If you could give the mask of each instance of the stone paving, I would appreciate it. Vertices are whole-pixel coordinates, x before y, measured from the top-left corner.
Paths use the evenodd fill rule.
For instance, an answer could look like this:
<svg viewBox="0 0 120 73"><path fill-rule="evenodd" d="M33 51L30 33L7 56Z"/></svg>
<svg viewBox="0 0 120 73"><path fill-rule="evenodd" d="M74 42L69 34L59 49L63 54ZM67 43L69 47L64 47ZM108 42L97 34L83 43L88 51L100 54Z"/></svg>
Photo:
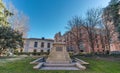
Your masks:
<svg viewBox="0 0 120 73"><path fill-rule="evenodd" d="M41 70L81 70L76 67L42 67Z"/></svg>

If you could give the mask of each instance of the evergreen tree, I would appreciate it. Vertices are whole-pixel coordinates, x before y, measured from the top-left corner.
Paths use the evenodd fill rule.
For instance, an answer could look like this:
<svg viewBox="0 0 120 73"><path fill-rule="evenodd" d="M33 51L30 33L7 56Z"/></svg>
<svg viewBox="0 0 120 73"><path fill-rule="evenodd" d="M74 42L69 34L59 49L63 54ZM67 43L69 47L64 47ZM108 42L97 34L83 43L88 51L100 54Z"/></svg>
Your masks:
<svg viewBox="0 0 120 73"><path fill-rule="evenodd" d="M111 0L109 3L109 5L114 5L118 3L120 1L118 0Z"/></svg>
<svg viewBox="0 0 120 73"><path fill-rule="evenodd" d="M20 32L13 29L11 27L8 21L7 20L8 16L14 15L7 10L2 2L2 0L0 0L0 55L4 53L5 54L8 52L6 51L10 52L12 50L13 51L18 48L21 48L23 46L22 35Z"/></svg>
<svg viewBox="0 0 120 73"><path fill-rule="evenodd" d="M7 20L8 16L14 15L8 11L5 7L5 6L2 1L3 0L0 0L0 26L10 26L8 21Z"/></svg>
<svg viewBox="0 0 120 73"><path fill-rule="evenodd" d="M116 28L115 31L117 31L119 34L120 36L120 29L119 31L120 27L120 1L118 0L112 0L108 3L110 4L105 8L104 7L103 15L105 19L106 17L107 21L112 22L113 22L113 24L115 27Z"/></svg>
<svg viewBox="0 0 120 73"><path fill-rule="evenodd" d="M22 34L17 31L16 31L9 27L0 27L0 34L1 32L0 37L0 54L6 51L9 51L9 53L11 49L13 51L18 48L22 48L23 44L22 38Z"/></svg>

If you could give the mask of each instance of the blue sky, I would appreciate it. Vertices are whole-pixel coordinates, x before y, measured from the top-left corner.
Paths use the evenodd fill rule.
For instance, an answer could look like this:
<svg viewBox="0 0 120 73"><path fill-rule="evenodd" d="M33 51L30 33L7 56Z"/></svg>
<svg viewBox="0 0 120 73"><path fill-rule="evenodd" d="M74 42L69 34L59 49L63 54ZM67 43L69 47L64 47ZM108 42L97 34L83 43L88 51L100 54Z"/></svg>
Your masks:
<svg viewBox="0 0 120 73"><path fill-rule="evenodd" d="M29 15L30 21L29 20L30 31L28 33L28 37L31 38L39 38L43 37L48 38L54 38L55 33L59 32L59 30L63 34L66 30L65 26L66 26L68 21L74 16L78 15L79 16L85 16L85 13L88 9L93 8L99 7L103 7L107 6L110 0L10 0L8 1L12 1L12 2L18 10L23 11L28 17Z"/></svg>

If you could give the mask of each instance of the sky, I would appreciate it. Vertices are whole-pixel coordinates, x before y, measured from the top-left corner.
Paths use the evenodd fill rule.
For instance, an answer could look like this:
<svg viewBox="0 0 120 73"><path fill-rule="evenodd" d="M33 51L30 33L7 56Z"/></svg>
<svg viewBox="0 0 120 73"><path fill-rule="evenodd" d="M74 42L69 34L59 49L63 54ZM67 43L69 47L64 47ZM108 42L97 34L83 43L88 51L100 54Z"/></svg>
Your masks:
<svg viewBox="0 0 120 73"><path fill-rule="evenodd" d="M19 10L25 12L23 13L30 17L29 21L29 25L30 29L28 33L28 38L40 38L44 37L47 38L51 38L53 39L55 34L58 32L61 32L63 34L68 30L65 27L67 26L67 22L73 18L71 17L78 16L82 16L84 17L87 10L91 8L96 8L100 7L98 8L106 7L110 1L111 0L8 0L12 2L15 7Z"/></svg>

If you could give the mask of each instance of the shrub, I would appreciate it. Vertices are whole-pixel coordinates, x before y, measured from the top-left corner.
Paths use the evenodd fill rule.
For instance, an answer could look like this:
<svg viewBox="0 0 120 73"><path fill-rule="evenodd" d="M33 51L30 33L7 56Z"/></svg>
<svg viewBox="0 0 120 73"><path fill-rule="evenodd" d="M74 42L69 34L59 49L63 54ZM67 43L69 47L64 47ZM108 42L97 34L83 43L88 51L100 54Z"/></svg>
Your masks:
<svg viewBox="0 0 120 73"><path fill-rule="evenodd" d="M30 54L35 55L48 55L48 52L14 52L15 55L32 55Z"/></svg>

